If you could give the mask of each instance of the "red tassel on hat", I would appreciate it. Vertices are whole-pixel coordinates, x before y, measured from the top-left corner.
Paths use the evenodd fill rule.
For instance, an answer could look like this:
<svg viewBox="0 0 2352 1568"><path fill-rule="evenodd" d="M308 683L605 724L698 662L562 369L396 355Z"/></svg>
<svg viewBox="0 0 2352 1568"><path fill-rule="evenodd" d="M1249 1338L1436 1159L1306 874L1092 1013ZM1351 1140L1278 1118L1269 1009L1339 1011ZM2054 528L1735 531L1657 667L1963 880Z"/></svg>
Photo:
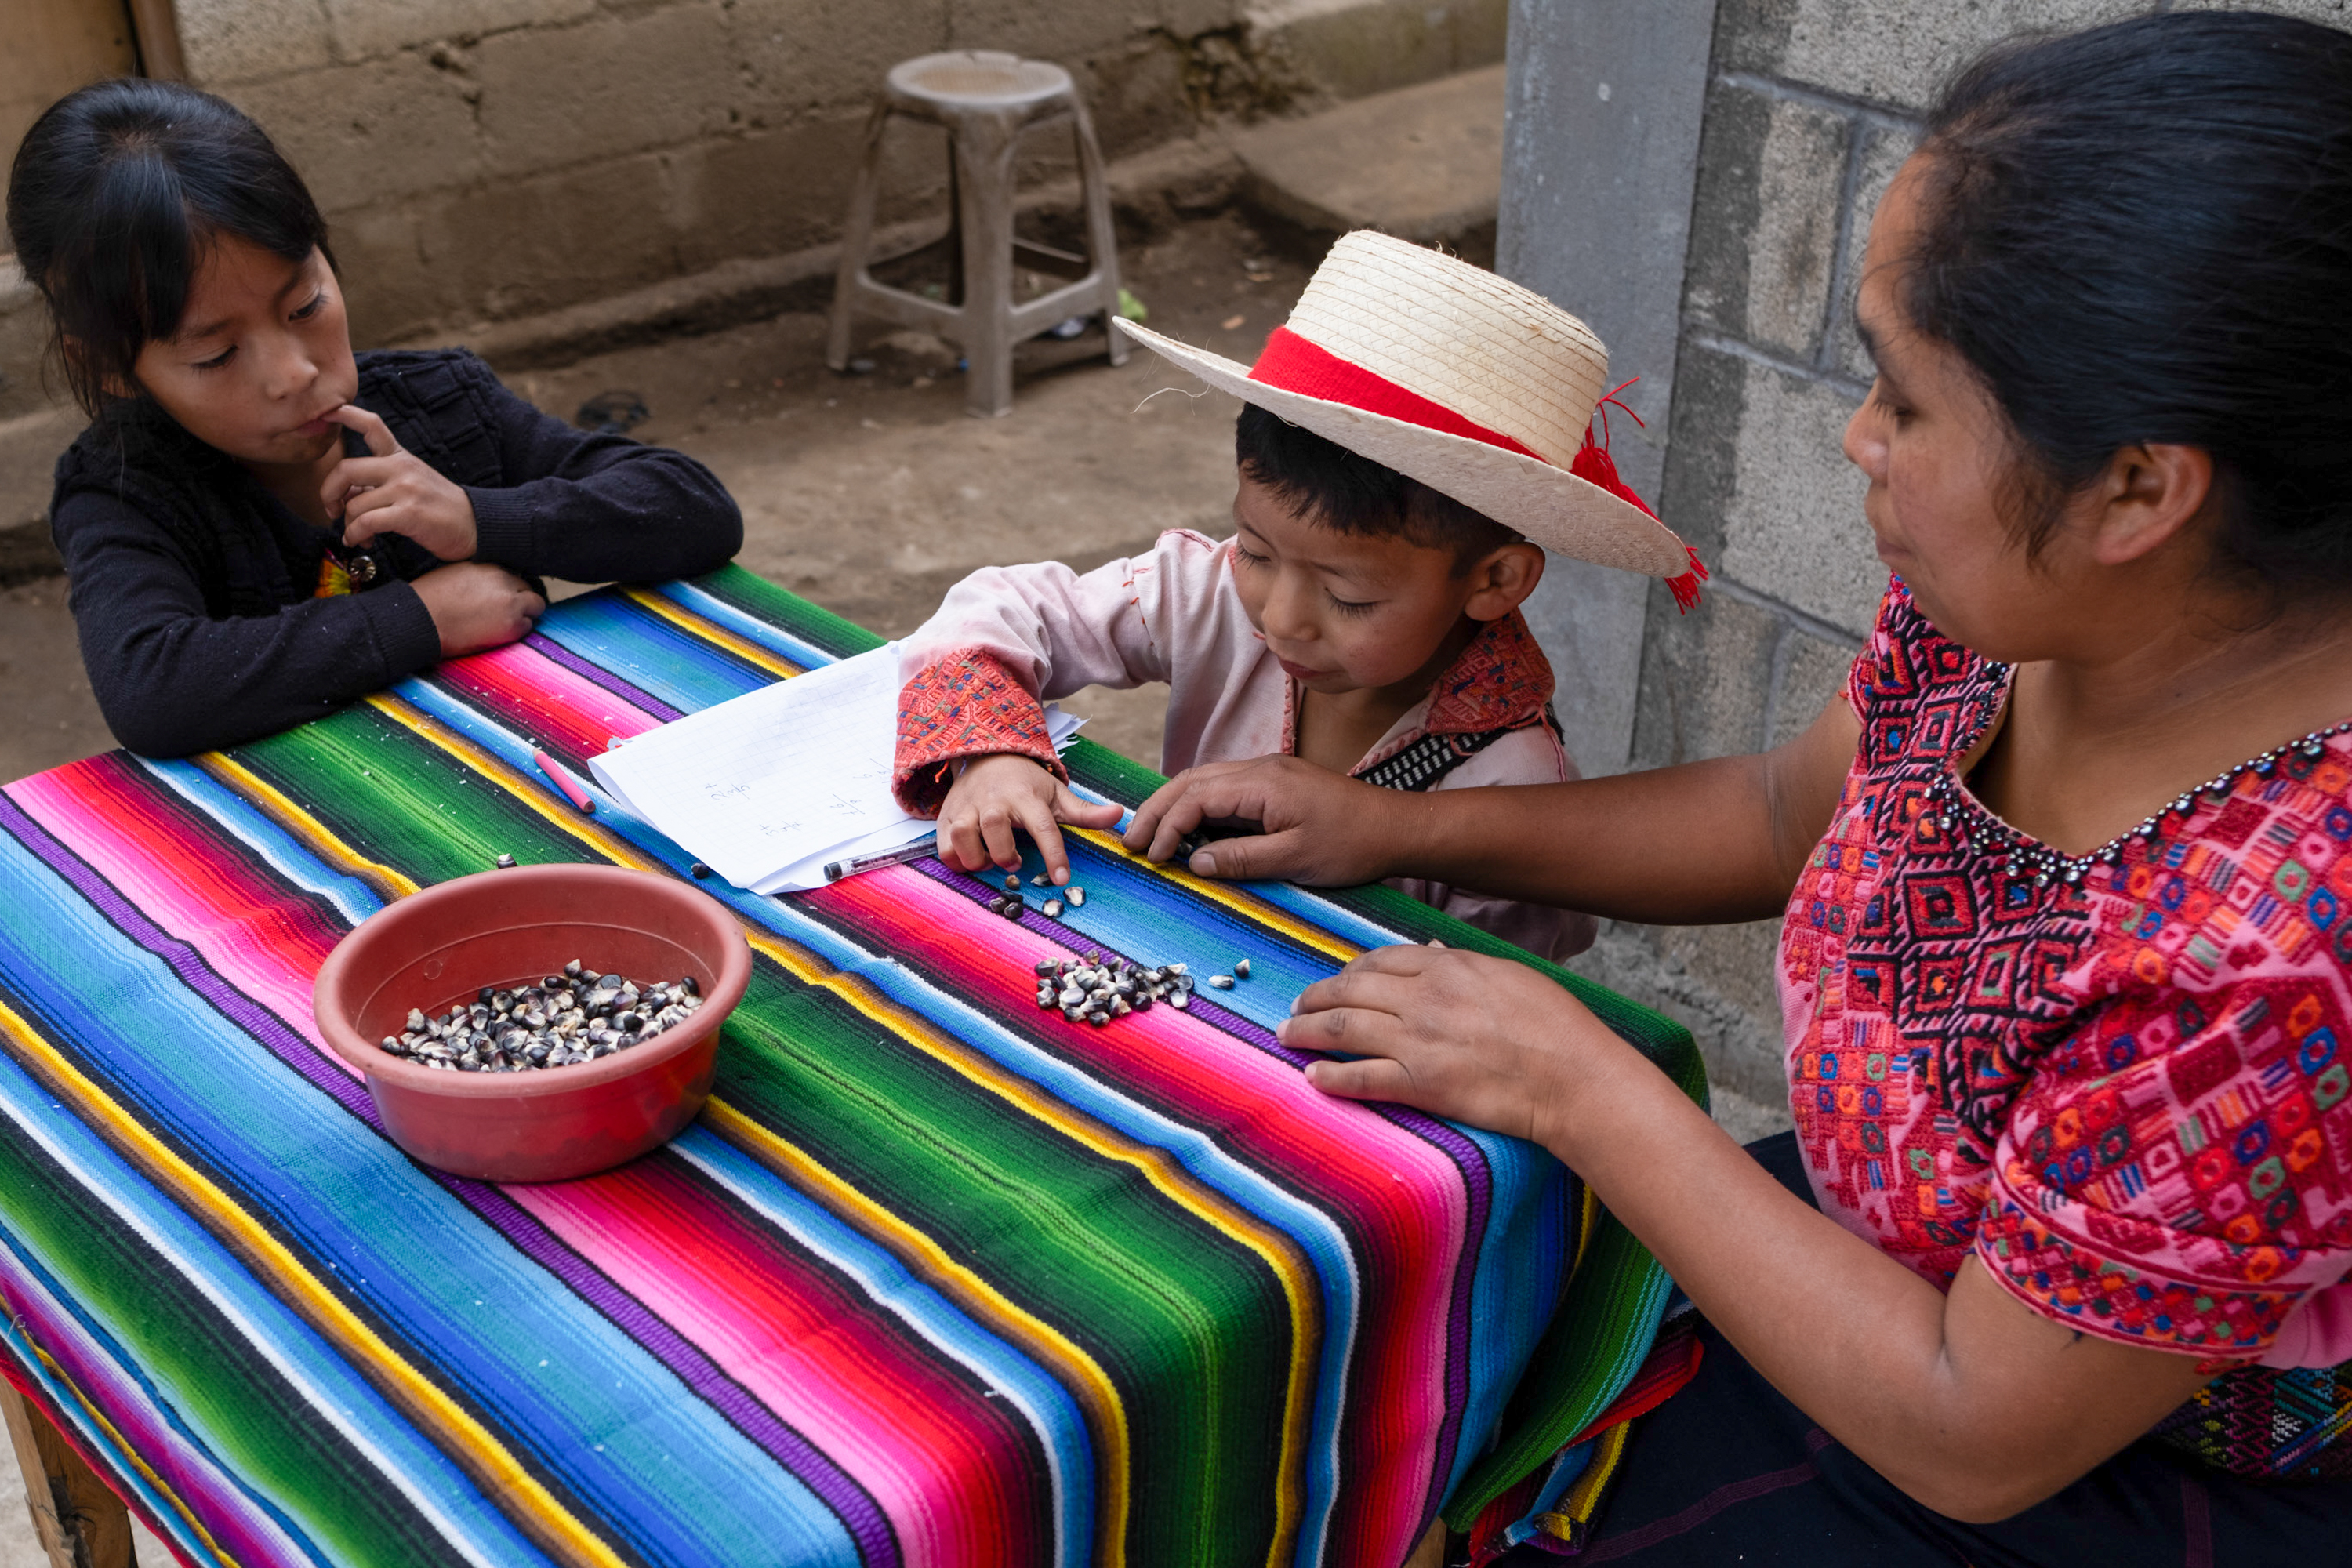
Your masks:
<svg viewBox="0 0 2352 1568"><path fill-rule="evenodd" d="M1622 479L1607 447L1605 405L1616 399L1614 391L1602 401L1602 435L1597 439L1590 424L1584 442L1570 466L1571 474L1622 499L1654 519L1656 512ZM1687 547L1691 570L1665 582L1683 614L1700 603L1699 583L1710 575L1695 549ZM1624 410L1640 424L1639 416Z"/></svg>
<svg viewBox="0 0 2352 1568"><path fill-rule="evenodd" d="M1698 584L1710 575L1694 547L1686 547L1691 567L1690 571L1666 581L1666 584L1674 595L1681 612L1685 613L1699 604L1701 598Z"/></svg>

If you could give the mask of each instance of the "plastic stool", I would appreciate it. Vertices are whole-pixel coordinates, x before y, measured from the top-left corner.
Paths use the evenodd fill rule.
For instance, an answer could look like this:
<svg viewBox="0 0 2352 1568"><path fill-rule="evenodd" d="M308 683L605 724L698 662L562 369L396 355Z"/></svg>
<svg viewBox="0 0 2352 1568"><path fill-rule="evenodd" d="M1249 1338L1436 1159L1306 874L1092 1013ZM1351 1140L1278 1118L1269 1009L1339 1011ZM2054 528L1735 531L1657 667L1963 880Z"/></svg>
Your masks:
<svg viewBox="0 0 2352 1568"><path fill-rule="evenodd" d="M867 124L865 151L853 192L829 327L826 361L836 372L848 366L852 314L860 311L949 337L962 344L967 363L967 413L998 417L1012 411L1013 347L1074 315L1104 312L1110 363L1124 363L1129 345L1108 321L1118 309L1119 286L1113 226L1101 156L1087 110L1064 68L1001 52L955 51L918 57L893 67ZM950 135L950 248L955 269L947 301L933 300L877 281L870 271L879 156L885 127L893 115L940 124ZM1075 129L1090 256L1079 256L1014 237L1015 146L1023 133L1067 121ZM1023 304L1012 300L1015 259L1076 279Z"/></svg>

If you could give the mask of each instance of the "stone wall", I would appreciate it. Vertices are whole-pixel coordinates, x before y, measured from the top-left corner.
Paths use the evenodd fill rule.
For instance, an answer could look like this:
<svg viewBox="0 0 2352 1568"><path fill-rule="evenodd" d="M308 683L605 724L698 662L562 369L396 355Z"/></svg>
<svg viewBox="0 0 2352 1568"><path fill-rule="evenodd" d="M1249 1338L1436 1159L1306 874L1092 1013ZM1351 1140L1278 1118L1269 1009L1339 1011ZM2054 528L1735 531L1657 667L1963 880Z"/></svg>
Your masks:
<svg viewBox="0 0 2352 1568"><path fill-rule="evenodd" d="M1591 739L1602 762L1646 768L1768 748L1798 734L1836 694L1885 584L1860 512L1865 483L1841 456L1842 431L1873 374L1850 325L1856 268L1877 199L1916 142L1918 117L1941 79L1988 44L2023 29L2061 29L2188 5L2113 0L1583 0L1572 49L1549 0L1519 0L1513 14L1513 97L1504 199L1503 261L1576 310L1578 298L1536 270L1538 258L1598 230L1616 247L1617 265L1648 278L1681 279L1677 343L1664 363L1617 365L1619 374L1665 374L1673 388L1659 471L1661 511L1716 571L1703 609L1682 616L1662 586L1646 590L1638 679L1625 732ZM1597 977L1675 1012L1699 1032L1719 1083L1760 1100L1782 1096L1772 974L1778 921L1737 926L1610 929L1583 966ZM1683 28L1694 53L1706 37L1706 89L1685 185L1662 181L1633 195L1634 210L1576 210L1542 196L1591 134L1575 120L1596 110L1674 117L1674 62L1656 58L1662 15L1703 23ZM2352 0L2275 0L2259 7L2352 26ZM1648 102L1626 102L1625 83L1656 83Z"/></svg>
<svg viewBox="0 0 2352 1568"><path fill-rule="evenodd" d="M271 131L311 184L333 226L362 341L383 342L560 310L746 258L802 251L836 237L866 112L884 70L900 58L948 47L1003 48L1061 61L1076 74L1112 159L1195 132L1205 122L1435 76L1501 58L1503 0L1405 5L1388 0L175 0L189 77L238 103ZM888 174L898 216L936 207L943 192L943 142L908 127ZM1039 167L1068 166L1066 150L1045 145Z"/></svg>

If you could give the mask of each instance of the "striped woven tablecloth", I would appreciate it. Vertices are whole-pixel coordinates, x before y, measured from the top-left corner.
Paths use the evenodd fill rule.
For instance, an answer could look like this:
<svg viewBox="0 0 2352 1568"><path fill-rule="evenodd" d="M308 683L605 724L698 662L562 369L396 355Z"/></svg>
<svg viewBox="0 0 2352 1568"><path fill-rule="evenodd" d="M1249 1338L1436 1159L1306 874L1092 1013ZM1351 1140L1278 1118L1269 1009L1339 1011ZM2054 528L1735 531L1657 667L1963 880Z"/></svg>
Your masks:
<svg viewBox="0 0 2352 1568"><path fill-rule="evenodd" d="M1211 885L1128 859L1106 836L1074 840L1085 907L1014 924L985 911L985 886L926 860L780 900L725 890L756 948L751 993L726 1026L709 1110L672 1144L618 1171L567 1184L496 1187L422 1169L386 1141L364 1088L319 1044L309 1005L314 970L342 933L391 899L495 861L603 860L684 876L677 847L611 808L576 815L531 766L533 742L579 766L609 741L874 643L869 634L734 568L690 584L601 593L557 605L527 643L459 661L289 733L183 763L105 754L0 788L0 1278L8 1373L191 1563L623 1564L1395 1563L1444 1499L1459 1512L1507 1486L1610 1402L1647 1350L1665 1286L1653 1261L1540 1150L1404 1110L1322 1099L1267 1031L1300 988L1369 945L1406 939L1511 951L1393 893ZM1255 977L1181 1014L1163 1007L1094 1030L1034 1007L1033 962L1089 946L1205 972L1246 953ZM1703 1095L1687 1034L1578 981L1612 1023ZM1069 760L1082 789L1133 804L1157 776L1083 742Z"/></svg>

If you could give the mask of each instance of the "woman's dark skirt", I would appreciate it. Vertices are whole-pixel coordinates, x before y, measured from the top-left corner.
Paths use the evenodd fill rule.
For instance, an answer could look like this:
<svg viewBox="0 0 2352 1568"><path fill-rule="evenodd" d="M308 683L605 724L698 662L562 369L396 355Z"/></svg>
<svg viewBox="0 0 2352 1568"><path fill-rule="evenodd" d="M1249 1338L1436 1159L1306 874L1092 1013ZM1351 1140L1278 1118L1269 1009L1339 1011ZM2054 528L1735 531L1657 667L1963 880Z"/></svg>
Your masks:
<svg viewBox="0 0 2352 1568"><path fill-rule="evenodd" d="M1914 1502L1828 1436L1767 1382L1708 1324L1699 1324L1704 1357L1694 1381L1634 1425L1621 1469L1587 1549L1572 1560L1525 1546L1499 1560L1511 1565L1623 1563L1648 1568L1753 1568L1771 1564L1967 1564L1973 1568L2265 1568L2352 1563L2352 1482L2258 1482L2231 1476L2154 1442L2139 1442L2047 1501L1999 1524L1973 1525L1949 1520ZM1750 1152L1790 1190L1813 1202L1791 1132L1750 1144Z"/></svg>

